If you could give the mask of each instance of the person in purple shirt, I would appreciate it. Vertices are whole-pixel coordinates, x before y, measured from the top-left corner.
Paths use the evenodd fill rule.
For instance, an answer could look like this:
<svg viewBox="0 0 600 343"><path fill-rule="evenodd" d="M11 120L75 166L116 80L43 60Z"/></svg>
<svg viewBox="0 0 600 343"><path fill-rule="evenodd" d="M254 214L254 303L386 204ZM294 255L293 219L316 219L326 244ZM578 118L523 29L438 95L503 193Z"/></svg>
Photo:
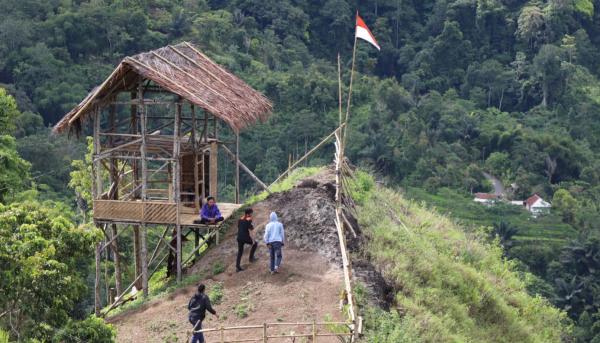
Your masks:
<svg viewBox="0 0 600 343"><path fill-rule="evenodd" d="M208 197L206 202L201 209L200 214L200 224L215 224L224 220L223 216L221 214L213 196Z"/></svg>

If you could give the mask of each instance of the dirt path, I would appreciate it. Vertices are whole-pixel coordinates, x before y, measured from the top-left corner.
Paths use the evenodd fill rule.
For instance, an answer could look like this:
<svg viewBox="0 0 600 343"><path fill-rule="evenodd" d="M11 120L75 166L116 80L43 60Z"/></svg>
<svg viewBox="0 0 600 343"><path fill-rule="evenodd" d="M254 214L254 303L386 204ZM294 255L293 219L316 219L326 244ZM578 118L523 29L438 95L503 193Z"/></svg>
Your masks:
<svg viewBox="0 0 600 343"><path fill-rule="evenodd" d="M341 269L327 257L312 251L301 251L292 241L284 248L281 274L271 275L268 271L268 253L264 244L260 244L257 253L259 262L248 264L248 248L242 264L246 271L235 273L235 255L237 248L234 229L230 229L223 242L205 255L200 262L187 272L192 273L212 274L213 266L217 263L226 267L224 272L203 280L209 290L218 283L223 284L223 299L215 308L221 316L220 321L209 314L204 327L252 325L267 322L279 322L322 321L327 317L337 320L341 319L339 308L340 293L343 288L343 275ZM191 327L187 320L187 304L195 289L195 285L175 292L164 298L158 299L138 309L118 315L110 320L117 328L117 342L185 342L189 340ZM255 207L255 221L260 237L270 209L266 203ZM261 337L261 330L250 331L238 331L226 337L244 338ZM310 332L310 328L287 327L272 331L268 334L296 332ZM219 337L214 334L206 334L207 342L219 342ZM319 340L319 342L338 342L336 338ZM287 342L283 338L276 342Z"/></svg>
<svg viewBox="0 0 600 343"><path fill-rule="evenodd" d="M500 180L489 173L483 172L484 177L489 180L492 184L494 188L494 194L498 196L503 196L505 192L504 186Z"/></svg>

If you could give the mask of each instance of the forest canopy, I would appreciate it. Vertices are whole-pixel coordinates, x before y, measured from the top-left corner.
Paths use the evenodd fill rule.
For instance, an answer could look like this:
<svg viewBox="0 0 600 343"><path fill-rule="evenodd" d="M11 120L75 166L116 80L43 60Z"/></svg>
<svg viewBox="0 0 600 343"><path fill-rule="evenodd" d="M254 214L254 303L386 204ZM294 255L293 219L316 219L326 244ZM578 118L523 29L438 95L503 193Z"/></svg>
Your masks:
<svg viewBox="0 0 600 343"><path fill-rule="evenodd" d="M94 235L79 226L84 217L75 200L86 198L83 189L67 187L73 175L85 174L86 140L51 135L49 128L107 76L123 57L188 40L273 101L275 114L268 121L242 133L241 160L265 182L273 181L290 163L332 131L337 126L337 53L342 55L343 84L348 84L354 29L354 12L358 9L380 44L380 52L365 43L358 44L347 156L385 182L437 199L450 194L455 197L452 211L458 215L458 198L492 190L484 172L494 175L509 189L508 197L520 201L535 193L554 204L552 215L540 220L521 220L523 213L513 210L494 209L485 213L492 219L502 213L504 224L496 220L487 227L520 234L505 237L505 256L522 262L522 270L535 273L539 282L529 291L543 295L569 314L576 326L572 339L577 342L600 340L600 305L598 256L600 242L600 2L594 0L477 0L371 1L208 0L60 1L6 0L0 1L0 213L8 222L0 239L8 240L26 229L48 258L59 258L55 268L72 271L75 279L83 277L75 260L61 261L57 235L83 230L87 250ZM51 327L67 317L85 319L66 304L82 307L80 281L67 288L58 317L41 317ZM527 229L542 226L549 231L576 232L569 239L556 241L548 237L536 237L533 245L515 239ZM308 160L312 166L329 163L334 148L329 146ZM256 189L249 177L241 177L245 196L251 196ZM69 209L60 221L48 214L52 207ZM221 182L232 178L233 168L222 169ZM465 205L464 217L474 217L478 210ZM19 218L20 211L33 211L34 217ZM231 188L224 187L223 199L233 196ZM84 179L71 184L84 185ZM68 327L79 329L75 322Z"/></svg>

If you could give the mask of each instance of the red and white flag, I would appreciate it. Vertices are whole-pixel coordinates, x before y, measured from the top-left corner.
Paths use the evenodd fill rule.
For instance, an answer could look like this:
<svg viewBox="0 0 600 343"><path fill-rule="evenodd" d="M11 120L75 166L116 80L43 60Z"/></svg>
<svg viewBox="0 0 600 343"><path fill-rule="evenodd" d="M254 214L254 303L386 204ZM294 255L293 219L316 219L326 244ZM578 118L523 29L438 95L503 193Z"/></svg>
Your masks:
<svg viewBox="0 0 600 343"><path fill-rule="evenodd" d="M367 26L362 18L357 13L356 18L356 38L360 38L368 42L373 45L373 46L379 50L380 50L380 47L377 42L375 38Z"/></svg>

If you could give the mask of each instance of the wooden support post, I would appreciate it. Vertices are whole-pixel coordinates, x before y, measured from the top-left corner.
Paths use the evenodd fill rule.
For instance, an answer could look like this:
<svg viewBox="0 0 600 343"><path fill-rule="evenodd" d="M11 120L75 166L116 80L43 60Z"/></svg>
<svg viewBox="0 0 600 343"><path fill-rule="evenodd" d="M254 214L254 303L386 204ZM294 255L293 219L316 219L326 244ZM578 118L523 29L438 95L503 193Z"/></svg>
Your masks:
<svg viewBox="0 0 600 343"><path fill-rule="evenodd" d="M317 342L317 333L316 322L317 321L313 320L312 327L312 343Z"/></svg>
<svg viewBox="0 0 600 343"><path fill-rule="evenodd" d="M198 167L199 160L198 155L197 128L197 124L195 108L193 104L191 104L192 131L191 132L193 155L194 153L194 161L193 159L194 167L193 174L194 180L194 205L197 214L200 210L200 200L199 177L199 165ZM194 248L195 252L194 254L197 259L199 256L199 251L197 250L199 243L200 237L198 228L194 228Z"/></svg>
<svg viewBox="0 0 600 343"><path fill-rule="evenodd" d="M213 137L216 141L218 139L217 124L217 117L213 115Z"/></svg>
<svg viewBox="0 0 600 343"><path fill-rule="evenodd" d="M146 297L148 296L148 278L149 280L148 271L147 248L147 228L145 224L141 224L140 241L140 253L142 282L143 296Z"/></svg>
<svg viewBox="0 0 600 343"><path fill-rule="evenodd" d="M194 228L194 250L195 250L194 254L197 259L200 256L198 246L199 248L200 238L199 228Z"/></svg>
<svg viewBox="0 0 600 343"><path fill-rule="evenodd" d="M134 256L135 272L135 276L137 280L135 284L136 289L139 290L143 289L141 276L142 274L141 252L140 231L140 225L133 225L133 236L134 234L133 240Z"/></svg>
<svg viewBox="0 0 600 343"><path fill-rule="evenodd" d="M265 323L267 322L263 323L263 343L266 343L268 341L267 330L267 323Z"/></svg>
<svg viewBox="0 0 600 343"><path fill-rule="evenodd" d="M147 177L146 142L147 127L146 118L146 111L144 102L143 87L143 80L140 80L138 87L138 92L137 96L138 104L137 108L140 121L140 130L141 140L140 149L141 171L141 198L143 204L147 199ZM148 279L147 250L146 237L147 239L145 220L145 215L142 213L142 221L141 230L138 229L139 241L139 253L137 256L139 259L138 264L140 265L141 279L141 285L144 297L148 296Z"/></svg>
<svg viewBox="0 0 600 343"><path fill-rule="evenodd" d="M195 109L194 105L191 105L192 127L191 135L192 141L192 146L194 157L194 166L193 170L194 176L193 174L194 180L194 205L197 213L200 209L200 201L199 196L200 192L199 187L199 178L198 155L197 132L197 125Z"/></svg>
<svg viewBox="0 0 600 343"><path fill-rule="evenodd" d="M202 161L202 168L201 172L202 178L202 184L201 197L200 206L202 206L202 203L206 197L206 190L207 186L206 177L206 166L207 168L206 161L206 156L204 152L204 150L201 155Z"/></svg>
<svg viewBox="0 0 600 343"><path fill-rule="evenodd" d="M239 133L236 132L235 147L236 145L235 158L235 203L238 204L240 203L240 180L239 176L240 172L239 157Z"/></svg>
<svg viewBox="0 0 600 343"><path fill-rule="evenodd" d="M203 139L204 143L207 143L208 141L208 122L209 118L208 113L205 109L204 113L203 132Z"/></svg>
<svg viewBox="0 0 600 343"><path fill-rule="evenodd" d="M100 154L101 150L101 144L99 135L101 126L100 123L101 120L100 115L100 111L97 107L93 113L93 145L94 157ZM101 162L99 159L94 161L93 165L94 183L94 187L93 192L94 196L94 200L99 199L102 195L102 188L103 190L102 179Z"/></svg>
<svg viewBox="0 0 600 343"><path fill-rule="evenodd" d="M95 253L95 282L94 286L95 302L95 314L98 318L100 315L101 304L100 289L100 280L101 258L101 249L102 243L98 242L96 246Z"/></svg>
<svg viewBox="0 0 600 343"><path fill-rule="evenodd" d="M111 248L113 255L116 294L120 294L122 290L122 282L121 273L120 256L118 246L118 241L117 239L118 233L116 224L111 224L111 240L112 238ZM113 192L109 197L114 200L119 199L119 181L120 177L117 165L117 160L111 158L110 163L110 175L111 185L114 184L114 188L112 185ZM110 105L109 120L111 133L116 133L116 105ZM112 148L114 144L113 136L109 136L109 146Z"/></svg>
<svg viewBox="0 0 600 343"><path fill-rule="evenodd" d="M176 249L177 251L176 261L177 267L177 282L180 282L182 278L182 237L180 219L180 202L181 204L180 185L181 164L180 155L180 142L181 112L182 108L180 102L176 106L176 110L174 124L174 132L173 155L174 162L173 179L174 198L176 206L176 223L177 245Z"/></svg>
<svg viewBox="0 0 600 343"><path fill-rule="evenodd" d="M216 141L212 141L210 144L209 170L209 190L210 196L217 197L218 174L218 145Z"/></svg>
<svg viewBox="0 0 600 343"><path fill-rule="evenodd" d="M140 147L141 173L141 179L142 184L141 191L141 197L143 203L147 200L147 196L146 192L147 188L147 172L146 149L146 114L145 107L143 101L143 83L141 80L138 86L138 110L140 121L140 126L141 142Z"/></svg>

